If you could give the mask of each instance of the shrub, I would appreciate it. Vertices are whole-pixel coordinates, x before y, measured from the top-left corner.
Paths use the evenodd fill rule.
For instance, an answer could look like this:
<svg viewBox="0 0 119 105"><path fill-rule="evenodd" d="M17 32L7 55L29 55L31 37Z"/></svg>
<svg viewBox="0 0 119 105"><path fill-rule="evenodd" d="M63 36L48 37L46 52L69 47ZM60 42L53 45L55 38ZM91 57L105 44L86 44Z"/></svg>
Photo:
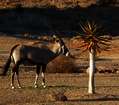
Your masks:
<svg viewBox="0 0 119 105"><path fill-rule="evenodd" d="M76 67L74 63L72 58L68 57L61 55L63 56L59 56L52 61L48 64L46 72L49 73L72 73L76 72Z"/></svg>

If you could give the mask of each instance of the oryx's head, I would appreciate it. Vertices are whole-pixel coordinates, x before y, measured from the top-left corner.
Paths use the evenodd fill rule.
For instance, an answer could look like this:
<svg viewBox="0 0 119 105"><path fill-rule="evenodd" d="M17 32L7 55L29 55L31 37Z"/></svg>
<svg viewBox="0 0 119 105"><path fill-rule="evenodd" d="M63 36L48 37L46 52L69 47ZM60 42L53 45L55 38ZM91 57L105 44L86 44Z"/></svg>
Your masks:
<svg viewBox="0 0 119 105"><path fill-rule="evenodd" d="M69 56L70 54L69 50L66 46L63 40L55 35L53 35L53 39L55 42L55 44L56 42L59 47L57 50L59 54L66 55L64 56Z"/></svg>

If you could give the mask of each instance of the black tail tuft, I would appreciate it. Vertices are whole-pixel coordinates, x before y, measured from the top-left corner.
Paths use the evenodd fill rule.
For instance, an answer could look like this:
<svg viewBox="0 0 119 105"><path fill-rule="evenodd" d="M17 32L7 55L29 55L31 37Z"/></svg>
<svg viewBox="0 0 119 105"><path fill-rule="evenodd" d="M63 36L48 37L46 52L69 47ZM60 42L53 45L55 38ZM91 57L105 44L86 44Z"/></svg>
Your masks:
<svg viewBox="0 0 119 105"><path fill-rule="evenodd" d="M6 76L8 70L11 62L11 57L9 57L5 65L4 64L3 70L1 76Z"/></svg>

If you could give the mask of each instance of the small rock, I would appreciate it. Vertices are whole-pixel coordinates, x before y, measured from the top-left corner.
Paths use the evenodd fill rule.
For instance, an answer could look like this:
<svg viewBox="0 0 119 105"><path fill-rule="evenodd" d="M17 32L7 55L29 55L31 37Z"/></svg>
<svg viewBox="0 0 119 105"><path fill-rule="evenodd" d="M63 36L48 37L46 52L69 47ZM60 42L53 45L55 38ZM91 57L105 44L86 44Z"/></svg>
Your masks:
<svg viewBox="0 0 119 105"><path fill-rule="evenodd" d="M59 93L54 95L56 101L67 101L68 100L66 96L65 97L64 93Z"/></svg>

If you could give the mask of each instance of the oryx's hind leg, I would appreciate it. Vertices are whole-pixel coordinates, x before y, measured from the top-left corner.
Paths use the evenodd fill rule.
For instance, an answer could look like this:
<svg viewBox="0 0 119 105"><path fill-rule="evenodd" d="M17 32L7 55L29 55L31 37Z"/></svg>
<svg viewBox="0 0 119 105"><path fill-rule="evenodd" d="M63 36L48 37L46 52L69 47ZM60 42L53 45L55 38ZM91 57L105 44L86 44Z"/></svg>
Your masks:
<svg viewBox="0 0 119 105"><path fill-rule="evenodd" d="M36 74L34 85L35 88L39 87L38 86L37 82L39 77L40 69L41 66L37 65Z"/></svg>
<svg viewBox="0 0 119 105"><path fill-rule="evenodd" d="M22 89L21 83L20 85L19 74L18 68L17 66L16 73L18 85L19 90L21 87Z"/></svg>
<svg viewBox="0 0 119 105"><path fill-rule="evenodd" d="M18 88L22 88L21 87L19 79L19 74L18 70L20 62L19 64L19 62L15 64L14 64L11 75L11 88L14 89L15 88L14 83L14 77L16 73L18 84Z"/></svg>
<svg viewBox="0 0 119 105"><path fill-rule="evenodd" d="M14 77L15 73L12 69L11 74L11 88L14 89L15 88L14 83Z"/></svg>
<svg viewBox="0 0 119 105"><path fill-rule="evenodd" d="M45 89L46 86L45 81L45 73L44 75L46 68L46 64L43 64L42 66L42 70L41 74L42 78L42 85Z"/></svg>

